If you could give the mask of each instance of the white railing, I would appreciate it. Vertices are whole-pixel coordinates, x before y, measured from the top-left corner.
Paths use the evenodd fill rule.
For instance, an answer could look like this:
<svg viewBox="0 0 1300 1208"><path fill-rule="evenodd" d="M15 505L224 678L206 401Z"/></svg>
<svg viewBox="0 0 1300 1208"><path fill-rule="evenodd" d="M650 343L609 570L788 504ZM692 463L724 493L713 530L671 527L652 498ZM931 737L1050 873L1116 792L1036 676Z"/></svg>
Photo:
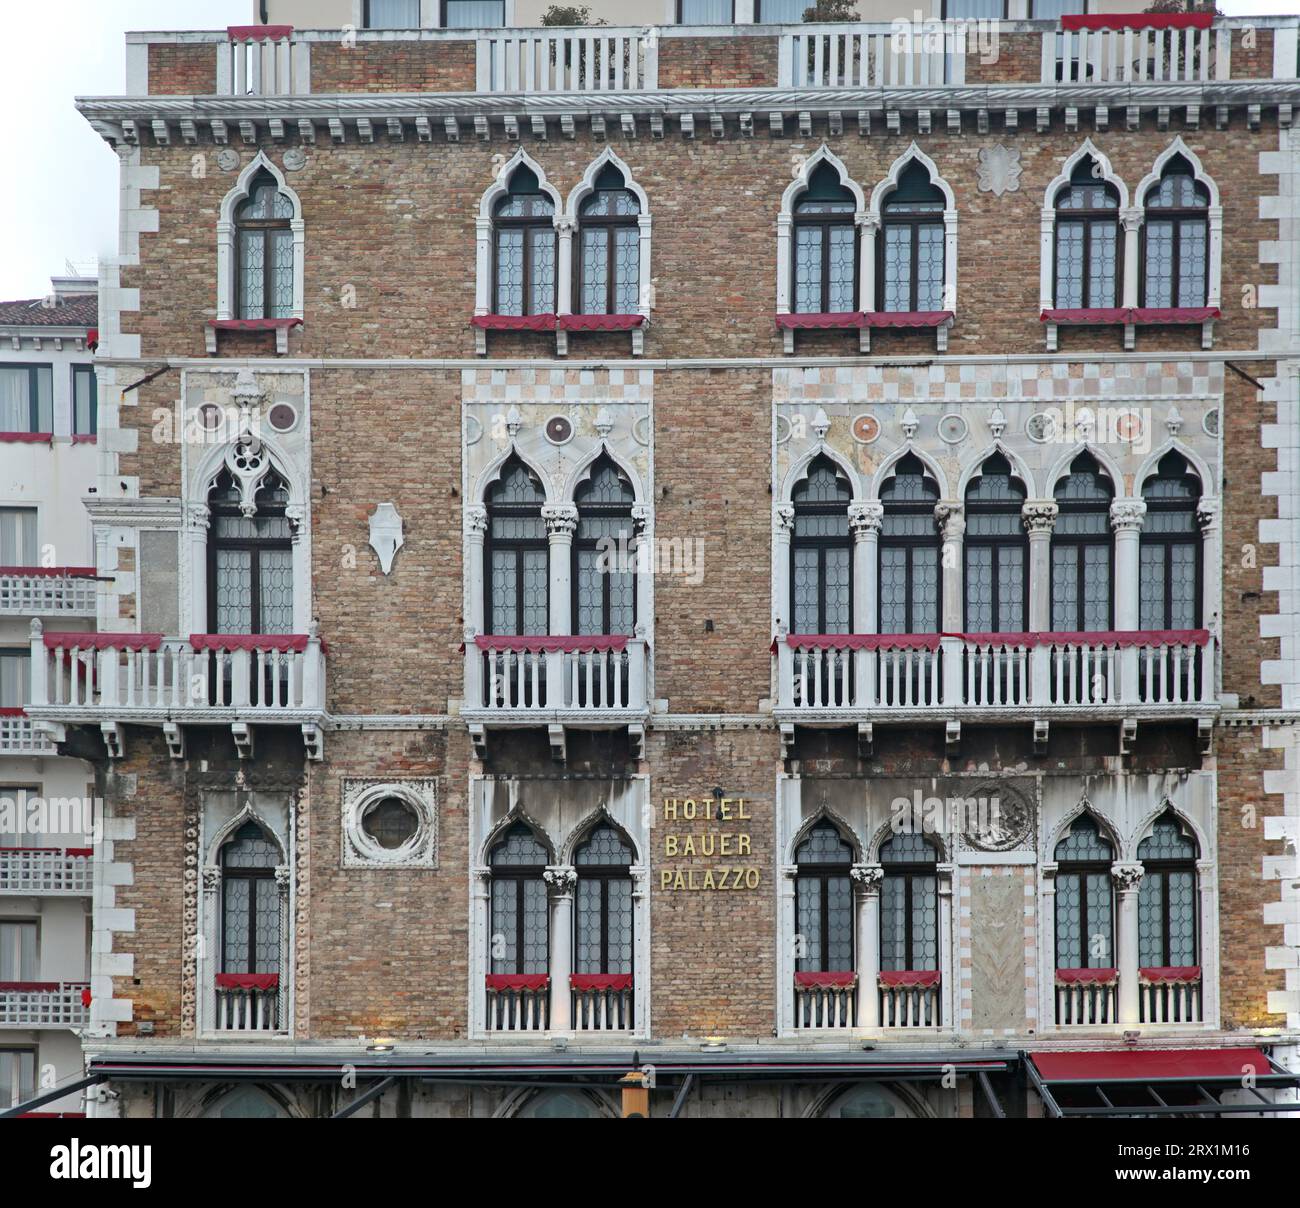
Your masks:
<svg viewBox="0 0 1300 1208"><path fill-rule="evenodd" d="M479 92L511 93L530 92L616 92L653 90L657 88L657 39L642 28L589 28L553 30L510 30L477 37L476 50L476 87Z"/></svg>
<svg viewBox="0 0 1300 1208"><path fill-rule="evenodd" d="M571 980L573 1023L575 1031L588 1032L630 1031L633 1027L633 989L631 977L621 979L612 985L589 984L582 975L572 975Z"/></svg>
<svg viewBox="0 0 1300 1208"><path fill-rule="evenodd" d="M19 847L0 847L0 893L49 896L77 896L90 894L92 890L92 853L90 849L74 849Z"/></svg>
<svg viewBox="0 0 1300 1208"><path fill-rule="evenodd" d="M22 709L0 709L0 753L9 755L30 753L43 754L53 753L55 748L46 734L36 730L32 719L26 716Z"/></svg>
<svg viewBox="0 0 1300 1208"><path fill-rule="evenodd" d="M85 983L44 983L0 982L0 1027L21 1028L55 1028L84 1026L87 1019L87 1008L84 1004L84 996L90 987Z"/></svg>
<svg viewBox="0 0 1300 1208"><path fill-rule="evenodd" d="M274 1032L280 1030L280 988L278 984L267 986L223 985L220 974L215 987L215 1029L224 1032Z"/></svg>
<svg viewBox="0 0 1300 1208"><path fill-rule="evenodd" d="M490 975L486 978L486 1029L495 1032L543 1032L549 1025L549 978L532 978L520 985L520 979Z"/></svg>
<svg viewBox="0 0 1300 1208"><path fill-rule="evenodd" d="M547 639L512 639L496 642L488 638L467 644L466 699L470 708L499 713L555 711L632 712L646 710L646 641L634 638L611 645L609 639L594 639L591 649L549 649Z"/></svg>
<svg viewBox="0 0 1300 1208"><path fill-rule="evenodd" d="M1142 969L1139 973L1139 1020L1145 1024L1198 1024L1203 1022L1202 982L1199 969L1160 971Z"/></svg>
<svg viewBox="0 0 1300 1208"><path fill-rule="evenodd" d="M794 1025L796 1030L852 1029L855 1025L856 989L856 975L851 979L841 976L822 981L813 976L796 976L794 986Z"/></svg>
<svg viewBox="0 0 1300 1208"><path fill-rule="evenodd" d="M982 638L966 640L964 651L965 679L963 704L988 707L1018 707L1031 702L1030 669L1031 646L1026 642L1017 640L1018 635L988 635Z"/></svg>
<svg viewBox="0 0 1300 1208"><path fill-rule="evenodd" d="M1231 30L1222 25L1214 29L1112 29L1044 32L1042 83L1062 82L1078 84L1221 81L1230 79Z"/></svg>
<svg viewBox="0 0 1300 1208"><path fill-rule="evenodd" d="M292 38L292 31L282 32L280 27L270 27L270 32L251 32L232 37L217 46L217 94L225 96L276 96L310 94L310 42Z"/></svg>
<svg viewBox="0 0 1300 1208"><path fill-rule="evenodd" d="M909 980L896 984L891 984L882 977L878 990L880 1027L885 1028L934 1028L940 1025L940 985L937 977L921 985Z"/></svg>
<svg viewBox="0 0 1300 1208"><path fill-rule="evenodd" d="M822 24L779 35L778 87L810 88L929 87L965 84L965 58L970 22L945 22L942 37L935 33L927 36L919 27L914 35L910 30L895 31L890 25Z"/></svg>
<svg viewBox="0 0 1300 1208"><path fill-rule="evenodd" d="M1117 1022L1118 974L1115 970L1092 971L1102 976L1086 977L1070 976L1058 975L1055 982L1055 1018L1057 1027L1112 1025Z"/></svg>
<svg viewBox="0 0 1300 1208"><path fill-rule="evenodd" d="M0 571L0 616L34 616L95 617L97 587L93 570L75 573L69 570L45 571L34 569L13 568Z"/></svg>

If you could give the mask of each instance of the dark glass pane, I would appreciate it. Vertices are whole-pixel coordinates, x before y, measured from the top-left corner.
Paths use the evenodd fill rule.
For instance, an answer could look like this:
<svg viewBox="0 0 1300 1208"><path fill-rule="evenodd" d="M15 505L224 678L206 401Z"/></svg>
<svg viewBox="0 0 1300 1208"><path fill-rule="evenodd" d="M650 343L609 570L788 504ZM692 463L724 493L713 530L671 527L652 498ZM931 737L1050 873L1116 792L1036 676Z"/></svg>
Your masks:
<svg viewBox="0 0 1300 1208"><path fill-rule="evenodd" d="M1185 221L1180 222L1179 261L1179 293L1177 306L1190 308L1204 306L1206 302L1207 254L1207 243L1208 231L1205 223L1199 220Z"/></svg>
<svg viewBox="0 0 1300 1208"><path fill-rule="evenodd" d="M853 916L852 884L849 877L827 877L827 925L828 931L827 970L845 970L853 968Z"/></svg>
<svg viewBox="0 0 1300 1208"><path fill-rule="evenodd" d="M1141 881L1139 889L1139 967L1160 967L1172 962L1166 961L1164 933L1164 873L1157 871L1148 870Z"/></svg>
<svg viewBox="0 0 1300 1208"><path fill-rule="evenodd" d="M489 864L494 867L542 867L547 864L549 857L546 849L527 827L515 825L493 848L489 856Z"/></svg>
<svg viewBox="0 0 1300 1208"><path fill-rule="evenodd" d="M607 309L608 274L608 243L611 229L602 227L589 227L582 230L581 260L582 264L581 312L591 314L604 314Z"/></svg>
<svg viewBox="0 0 1300 1208"><path fill-rule="evenodd" d="M823 229L819 226L798 224L795 228L795 286L794 309L796 313L820 313L822 309L822 247Z"/></svg>
<svg viewBox="0 0 1300 1208"><path fill-rule="evenodd" d="M577 849L574 860L575 865L628 866L632 861L632 850L614 828L606 824L601 824L594 828L588 837Z"/></svg>
<svg viewBox="0 0 1300 1208"><path fill-rule="evenodd" d="M1117 269L1119 238L1118 225L1108 222L1091 222L1090 226L1089 305L1095 307L1110 307L1115 305L1117 282Z"/></svg>
<svg viewBox="0 0 1300 1208"><path fill-rule="evenodd" d="M1095 820L1084 814L1072 823L1069 833L1057 843L1054 858L1058 863L1104 861L1108 862L1113 859L1113 848L1109 841L1101 832Z"/></svg>
<svg viewBox="0 0 1300 1208"><path fill-rule="evenodd" d="M1165 548L1161 545L1143 544L1140 549L1140 566L1139 585L1140 591L1139 626L1145 630L1162 629L1167 628L1165 603L1167 564Z"/></svg>
<svg viewBox="0 0 1300 1208"><path fill-rule="evenodd" d="M553 227L530 227L526 229L530 240L531 272L530 314L551 313L555 308L556 233Z"/></svg>
<svg viewBox="0 0 1300 1208"><path fill-rule="evenodd" d="M853 849L844 840L837 829L829 823L819 823L810 830L807 836L797 849L795 854L796 864L851 864L853 860Z"/></svg>
<svg viewBox="0 0 1300 1208"><path fill-rule="evenodd" d="M881 846L879 859L882 864L910 863L915 864L933 864L937 858L935 849L924 836L916 832L907 831L897 833Z"/></svg>
<svg viewBox="0 0 1300 1208"><path fill-rule="evenodd" d="M520 228L498 228L497 233L496 299L495 308L498 314L517 316L523 314L523 262L524 230Z"/></svg>
<svg viewBox="0 0 1300 1208"><path fill-rule="evenodd" d="M1055 907L1056 917L1056 962L1058 968L1077 968L1086 967L1083 960L1084 944L1082 933L1083 922L1082 911L1082 874L1059 872L1056 877Z"/></svg>
<svg viewBox="0 0 1300 1208"><path fill-rule="evenodd" d="M1056 231L1056 307L1064 309L1078 309L1084 306L1084 224L1080 222L1066 222L1058 220Z"/></svg>
<svg viewBox="0 0 1300 1208"><path fill-rule="evenodd" d="M1149 218L1145 224L1145 284L1144 299L1148 307L1173 307L1174 237L1175 224L1169 220L1155 221Z"/></svg>
<svg viewBox="0 0 1300 1208"><path fill-rule="evenodd" d="M796 918L797 934L801 937L803 956L797 961L798 971L823 971L821 936L822 932L821 880L817 877L797 877L796 882Z"/></svg>
<svg viewBox="0 0 1300 1208"><path fill-rule="evenodd" d="M828 228L829 244L829 269L827 311L835 314L857 310L855 297L856 231L852 225L836 225Z"/></svg>
<svg viewBox="0 0 1300 1208"><path fill-rule="evenodd" d="M884 229L884 295L883 310L893 312L910 310L910 291L912 268L912 231L910 226L900 225L886 225Z"/></svg>

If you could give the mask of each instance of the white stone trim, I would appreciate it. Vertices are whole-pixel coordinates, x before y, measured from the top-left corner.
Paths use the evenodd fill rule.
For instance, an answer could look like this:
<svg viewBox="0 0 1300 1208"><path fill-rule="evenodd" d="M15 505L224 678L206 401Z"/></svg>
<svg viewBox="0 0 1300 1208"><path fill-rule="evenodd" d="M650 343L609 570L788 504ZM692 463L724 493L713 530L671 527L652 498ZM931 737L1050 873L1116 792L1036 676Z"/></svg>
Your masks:
<svg viewBox="0 0 1300 1208"><path fill-rule="evenodd" d="M260 150L239 175L236 185L226 194L221 203L216 227L217 249L217 320L235 319L235 300L237 296L235 239L236 235L234 212L237 206L249 197L252 179L262 170L268 171L276 181L279 191L289 199L293 208L293 215L290 222L294 248L294 272L292 317L303 320L305 299L305 227L302 204L296 192L287 184L284 174L264 152Z"/></svg>
<svg viewBox="0 0 1300 1208"><path fill-rule="evenodd" d="M1096 147L1090 138L1086 138L1079 148L1064 160L1061 172L1049 183L1045 192L1040 224L1040 310L1054 309L1055 244L1056 198L1059 191L1068 184L1075 167L1085 158L1092 158L1101 170L1100 179L1115 186L1119 194L1118 218L1122 219L1130 207L1128 190L1123 180L1114 172L1109 158ZM1134 226L1130 237L1128 224L1123 224L1125 233L1124 252L1124 280L1121 305L1137 306L1137 232Z"/></svg>
<svg viewBox="0 0 1300 1208"><path fill-rule="evenodd" d="M493 281L493 211L496 201L508 192L511 177L519 166L527 166L537 177L542 192L551 198L554 209L553 221L557 232L561 232L565 214L564 203L559 192L548 180L544 168L521 146L501 167L496 177L481 196L476 223L476 290L475 315L492 314ZM567 275L560 260L560 247L557 241L556 294L556 306L560 304Z"/></svg>
<svg viewBox="0 0 1300 1208"><path fill-rule="evenodd" d="M637 312L649 320L653 308L654 296L651 272L651 242L652 224L649 197L643 187L636 181L630 168L609 146L588 165L581 181L569 192L564 213L565 221L560 227L559 241L570 245L567 255L557 256L557 267L567 268L567 281L561 281L557 271L557 287L561 290L556 313L571 314L575 286L573 266L575 262L572 241L580 229L579 209L583 201L594 191L596 178L606 164L612 164L622 173L626 189L636 197L639 207L638 223L639 237L639 287Z"/></svg>
<svg viewBox="0 0 1300 1208"><path fill-rule="evenodd" d="M107 799L102 806L102 834L95 845L92 874L92 900L93 922L90 958L91 1002L86 1036L111 1037L116 1035L118 1024L133 1019L133 1000L114 996L114 977L128 978L134 975L134 953L120 950L117 937L132 935L136 931L134 909L118 907L116 900L116 887L134 885L134 868L132 862L117 858L116 844L134 842L136 835L135 819L111 817Z"/></svg>
<svg viewBox="0 0 1300 1208"><path fill-rule="evenodd" d="M1216 307L1220 305L1223 243L1223 210L1217 184L1204 169L1198 157L1184 142L1180 136L1176 136L1166 149L1157 157L1150 172L1141 180L1134 194L1134 206L1140 214L1140 221L1144 224L1146 215L1145 198L1148 190L1158 182L1169 162L1177 156L1182 156L1193 169L1194 179L1205 186L1209 194L1208 219L1207 292L1206 306Z"/></svg>
<svg viewBox="0 0 1300 1208"><path fill-rule="evenodd" d="M439 785L437 779L395 780L345 778L342 783L341 802L341 863L344 868L395 869L434 868L438 867L438 821ZM418 826L409 841L398 849L387 849L374 842L363 826L363 816L371 806L388 797L397 798L414 812Z"/></svg>

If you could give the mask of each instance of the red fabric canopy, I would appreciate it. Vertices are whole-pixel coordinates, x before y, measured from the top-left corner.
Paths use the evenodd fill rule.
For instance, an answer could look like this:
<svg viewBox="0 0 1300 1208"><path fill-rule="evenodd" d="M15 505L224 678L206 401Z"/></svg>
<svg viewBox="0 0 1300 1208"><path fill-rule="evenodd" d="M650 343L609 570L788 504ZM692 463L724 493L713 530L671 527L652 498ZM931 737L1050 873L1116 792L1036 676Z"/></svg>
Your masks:
<svg viewBox="0 0 1300 1208"><path fill-rule="evenodd" d="M294 29L293 25L248 25L244 26L228 26L228 36L231 41L240 41L253 40L257 41L270 40L278 40L290 37Z"/></svg>
<svg viewBox="0 0 1300 1208"><path fill-rule="evenodd" d="M88 330L86 341L88 348L94 350L97 346L99 342L99 330L93 328Z"/></svg>
<svg viewBox="0 0 1300 1208"><path fill-rule="evenodd" d="M20 706L6 706L0 708L0 717L18 717L25 716L25 710Z"/></svg>
<svg viewBox="0 0 1300 1208"><path fill-rule="evenodd" d="M793 647L807 649L913 649L938 650L942 634L866 634L814 635L789 634L786 639L787 644Z"/></svg>
<svg viewBox="0 0 1300 1208"><path fill-rule="evenodd" d="M583 331L617 331L626 330L642 326L645 322L645 316L638 314L564 314L558 316L558 327L564 330Z"/></svg>
<svg viewBox="0 0 1300 1208"><path fill-rule="evenodd" d="M866 318L863 312L849 312L801 313L778 313L775 317L777 327L783 329L854 329L866 326Z"/></svg>
<svg viewBox="0 0 1300 1208"><path fill-rule="evenodd" d="M191 634L188 641L195 652L210 650L232 651L236 650L275 651L300 653L308 647L308 635L247 635Z"/></svg>
<svg viewBox="0 0 1300 1208"><path fill-rule="evenodd" d="M47 649L78 647L83 650L100 650L113 648L121 650L139 650L158 651L164 636L160 633L117 633L45 632L43 640Z"/></svg>
<svg viewBox="0 0 1300 1208"><path fill-rule="evenodd" d="M0 566L0 575L7 575L29 577L61 577L94 578L96 574L95 567L44 567Z"/></svg>
<svg viewBox="0 0 1300 1208"><path fill-rule="evenodd" d="M40 443L53 444L53 432L0 432L0 441L15 443Z"/></svg>
<svg viewBox="0 0 1300 1208"><path fill-rule="evenodd" d="M799 988L846 988L855 985L857 978L855 970L845 971L809 972L795 972L795 985Z"/></svg>
<svg viewBox="0 0 1300 1208"><path fill-rule="evenodd" d="M479 635L475 637L475 645L486 651L541 652L553 651L578 652L607 650L614 651L625 651L629 638L624 635L519 636Z"/></svg>
<svg viewBox="0 0 1300 1208"><path fill-rule="evenodd" d="M1271 1074L1273 1069L1264 1053L1257 1048L1226 1049L1068 1051L1032 1053L1031 1058L1045 1082L1074 1081L1089 1082L1130 1081L1176 1078L1189 1080L1238 1079L1250 1071L1257 1075Z"/></svg>
<svg viewBox="0 0 1300 1208"><path fill-rule="evenodd" d="M571 988L576 992L595 991L626 991L633 987L633 974L571 974L570 979Z"/></svg>
<svg viewBox="0 0 1300 1208"><path fill-rule="evenodd" d="M866 312L864 316L866 326L872 328L926 328L942 326L953 319L955 313L947 310L922 312Z"/></svg>
<svg viewBox="0 0 1300 1208"><path fill-rule="evenodd" d="M272 331L284 328L291 328L304 325L302 318L261 318L253 319L208 320L208 324L216 330L249 332L254 331Z"/></svg>
<svg viewBox="0 0 1300 1208"><path fill-rule="evenodd" d="M270 973L268 974L216 974L215 979L215 984L218 989L232 989L273 990L279 987L279 974Z"/></svg>
<svg viewBox="0 0 1300 1208"><path fill-rule="evenodd" d="M1054 972L1057 984L1070 985L1097 984L1114 984L1118 979L1118 972L1116 968L1110 967L1098 968L1059 968Z"/></svg>
<svg viewBox="0 0 1300 1208"><path fill-rule="evenodd" d="M545 331L554 330L557 324L557 317L553 312L540 314L515 316L491 314L485 315L476 315L471 318L471 326L490 330L508 330Z"/></svg>
<svg viewBox="0 0 1300 1208"><path fill-rule="evenodd" d="M984 633L786 635L786 645L803 649L915 649L938 650L942 638L953 638L970 644L999 646L1078 645L1130 647L1149 647L1175 645L1207 645L1210 635L1207 629L1188 630L1084 631Z"/></svg>
<svg viewBox="0 0 1300 1208"><path fill-rule="evenodd" d="M1187 966L1185 967L1144 967L1139 970L1140 978L1148 983L1171 984L1198 984L1202 978L1202 971L1200 966Z"/></svg>
<svg viewBox="0 0 1300 1208"><path fill-rule="evenodd" d="M490 974L485 977L486 989L493 992L512 991L539 991L549 987L549 974L522 975Z"/></svg>
<svg viewBox="0 0 1300 1208"><path fill-rule="evenodd" d="M940 970L899 970L897 971L881 971L878 975L878 985L882 987L903 988L931 988L940 985Z"/></svg>
<svg viewBox="0 0 1300 1208"><path fill-rule="evenodd" d="M1131 309L1129 321L1136 324L1198 324L1210 319L1217 319L1221 317L1221 311L1218 307L1176 308L1163 308L1139 307Z"/></svg>
<svg viewBox="0 0 1300 1208"><path fill-rule="evenodd" d="M1062 29L1066 31L1084 30L1127 29L1151 28L1155 29L1178 28L1209 29L1212 25L1214 13L1164 13L1063 15L1061 19Z"/></svg>
<svg viewBox="0 0 1300 1208"><path fill-rule="evenodd" d="M1108 308L1043 309L1040 314L1040 321L1062 324L1117 324L1127 322L1127 307Z"/></svg>

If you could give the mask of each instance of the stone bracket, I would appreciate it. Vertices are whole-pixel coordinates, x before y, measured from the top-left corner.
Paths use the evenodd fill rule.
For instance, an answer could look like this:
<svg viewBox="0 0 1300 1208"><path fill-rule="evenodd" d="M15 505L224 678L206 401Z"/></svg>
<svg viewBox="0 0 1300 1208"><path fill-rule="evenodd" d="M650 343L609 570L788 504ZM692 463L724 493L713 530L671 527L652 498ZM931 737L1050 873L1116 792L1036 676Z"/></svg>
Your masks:
<svg viewBox="0 0 1300 1208"><path fill-rule="evenodd" d="M957 719L947 720L945 731L945 740L947 749L951 754L959 748L961 739L961 722Z"/></svg>
<svg viewBox="0 0 1300 1208"><path fill-rule="evenodd" d="M312 723L304 723L301 728L307 757L311 760L319 762L323 760L323 730L319 725Z"/></svg>
<svg viewBox="0 0 1300 1208"><path fill-rule="evenodd" d="M100 728L107 750L110 759L121 759L124 754L124 729L118 722L105 722L100 724Z"/></svg>
<svg viewBox="0 0 1300 1208"><path fill-rule="evenodd" d="M1121 721L1119 739L1120 753L1124 755L1131 754L1136 740L1137 718L1126 718Z"/></svg>
<svg viewBox="0 0 1300 1208"><path fill-rule="evenodd" d="M1041 755L1046 754L1048 745L1049 733L1049 721L1045 719L1035 719L1033 725L1033 740L1035 753Z"/></svg>
<svg viewBox="0 0 1300 1208"><path fill-rule="evenodd" d="M251 726L245 722L236 721L231 724L231 730L238 757L243 760L253 757L253 732Z"/></svg>
<svg viewBox="0 0 1300 1208"><path fill-rule="evenodd" d="M562 764L567 761L567 751L565 731L563 724L556 723L548 725L547 730L553 759Z"/></svg>
<svg viewBox="0 0 1300 1208"><path fill-rule="evenodd" d="M858 752L862 756L868 756L872 755L874 737L873 722L859 722L857 729Z"/></svg>
<svg viewBox="0 0 1300 1208"><path fill-rule="evenodd" d="M170 757L178 760L184 758L184 737L183 730L179 723L172 721L166 721L163 725L163 731Z"/></svg>

